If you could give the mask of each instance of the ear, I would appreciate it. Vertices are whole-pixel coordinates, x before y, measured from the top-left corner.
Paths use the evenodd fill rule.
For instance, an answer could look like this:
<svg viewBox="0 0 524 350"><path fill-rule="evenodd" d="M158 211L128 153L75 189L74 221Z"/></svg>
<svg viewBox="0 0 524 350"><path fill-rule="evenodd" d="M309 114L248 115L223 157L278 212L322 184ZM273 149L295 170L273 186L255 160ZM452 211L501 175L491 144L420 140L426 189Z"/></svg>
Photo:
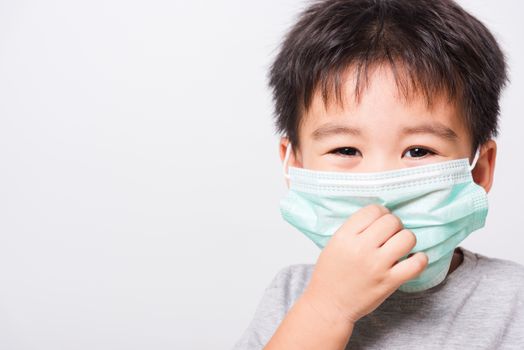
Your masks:
<svg viewBox="0 0 524 350"><path fill-rule="evenodd" d="M299 150L295 149L294 145L291 146L293 146L290 153L286 169L284 169L287 173L287 167L291 166L296 167L302 167L302 163L300 159L296 158L300 158L300 154ZM289 143L289 139L286 137L281 137L279 144L279 153L282 164L282 166L284 161L288 143ZM289 188L289 180L285 179L287 187Z"/></svg>
<svg viewBox="0 0 524 350"><path fill-rule="evenodd" d="M476 183L484 188L488 193L492 186L494 174L495 165L496 161L496 156L497 146L495 140L489 140L481 146L479 158L475 167L472 172L472 175L475 182Z"/></svg>
<svg viewBox="0 0 524 350"><path fill-rule="evenodd" d="M297 167L302 167L302 163L301 159L300 152L296 147L295 145L292 145L292 147L288 162L289 167L290 166ZM289 141L290 140L286 137L281 137L279 144L279 152L282 163L284 161L285 155Z"/></svg>

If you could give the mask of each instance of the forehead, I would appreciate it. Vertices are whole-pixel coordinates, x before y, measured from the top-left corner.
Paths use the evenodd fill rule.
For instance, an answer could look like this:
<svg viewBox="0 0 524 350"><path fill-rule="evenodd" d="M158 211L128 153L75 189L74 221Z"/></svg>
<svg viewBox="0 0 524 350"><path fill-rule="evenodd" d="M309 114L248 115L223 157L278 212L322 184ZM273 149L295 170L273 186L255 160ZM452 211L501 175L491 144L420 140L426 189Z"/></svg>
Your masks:
<svg viewBox="0 0 524 350"><path fill-rule="evenodd" d="M457 133L461 138L465 137L469 138L466 125L457 104L449 98L448 94L444 91L427 96L418 89L415 84L408 84L397 76L389 66L382 65L372 68L365 77L358 76L353 69L348 69L342 76L339 95L333 91L326 95L322 89L316 88L309 107L302 115L301 122L299 129L299 135L302 140L310 138L316 129L324 124L337 122L355 125L371 134L379 129L387 128L391 131L418 123L435 123L445 125Z"/></svg>

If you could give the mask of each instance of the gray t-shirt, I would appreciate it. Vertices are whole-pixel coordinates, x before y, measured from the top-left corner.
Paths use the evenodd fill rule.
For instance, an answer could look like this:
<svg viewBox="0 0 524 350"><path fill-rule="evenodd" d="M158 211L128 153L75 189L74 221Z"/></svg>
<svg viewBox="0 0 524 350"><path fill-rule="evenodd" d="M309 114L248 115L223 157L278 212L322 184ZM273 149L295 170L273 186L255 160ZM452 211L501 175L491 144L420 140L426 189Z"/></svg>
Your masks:
<svg viewBox="0 0 524 350"><path fill-rule="evenodd" d="M346 349L422 349L426 350L459 349L524 349L524 266L511 261L487 257L459 247L465 256L463 262L440 284L428 290L416 293L405 293L398 290L391 295L374 311L361 319L356 323ZM302 293L309 281L314 265L302 264L288 266L280 271L266 289L252 321L233 349L262 349L270 339L294 302Z"/></svg>

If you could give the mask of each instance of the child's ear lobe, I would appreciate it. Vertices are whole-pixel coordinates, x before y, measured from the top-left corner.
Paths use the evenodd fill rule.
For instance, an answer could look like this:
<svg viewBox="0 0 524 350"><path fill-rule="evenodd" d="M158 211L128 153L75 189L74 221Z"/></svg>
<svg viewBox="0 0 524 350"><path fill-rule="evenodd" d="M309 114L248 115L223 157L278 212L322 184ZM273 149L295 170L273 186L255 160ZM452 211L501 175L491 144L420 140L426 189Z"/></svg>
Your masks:
<svg viewBox="0 0 524 350"><path fill-rule="evenodd" d="M494 172L496 160L496 156L497 146L494 140L489 140L481 146L479 158L475 167L472 172L472 175L475 182L476 183L484 188L486 192L489 192L492 186L494 176Z"/></svg>

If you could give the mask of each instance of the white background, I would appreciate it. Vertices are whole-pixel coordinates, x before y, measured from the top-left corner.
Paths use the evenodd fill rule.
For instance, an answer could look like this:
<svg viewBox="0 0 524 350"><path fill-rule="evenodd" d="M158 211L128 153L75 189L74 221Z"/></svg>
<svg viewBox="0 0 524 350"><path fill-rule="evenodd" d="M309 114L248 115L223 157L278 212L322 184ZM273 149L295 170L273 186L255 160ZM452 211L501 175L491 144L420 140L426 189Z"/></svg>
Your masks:
<svg viewBox="0 0 524 350"><path fill-rule="evenodd" d="M319 252L313 243L281 219L277 202L286 193L278 153L278 136L274 133L271 100L265 75L283 35L305 3L291 0L239 1L29 1L0 1L0 349L229 349L248 325L265 288L279 269L293 263L314 263ZM486 228L471 235L462 245L484 255L524 262L523 189L524 118L521 105L524 88L523 6L520 1L469 0L460 2L490 27L508 55L512 82L504 94L496 178L490 197L490 211Z"/></svg>

